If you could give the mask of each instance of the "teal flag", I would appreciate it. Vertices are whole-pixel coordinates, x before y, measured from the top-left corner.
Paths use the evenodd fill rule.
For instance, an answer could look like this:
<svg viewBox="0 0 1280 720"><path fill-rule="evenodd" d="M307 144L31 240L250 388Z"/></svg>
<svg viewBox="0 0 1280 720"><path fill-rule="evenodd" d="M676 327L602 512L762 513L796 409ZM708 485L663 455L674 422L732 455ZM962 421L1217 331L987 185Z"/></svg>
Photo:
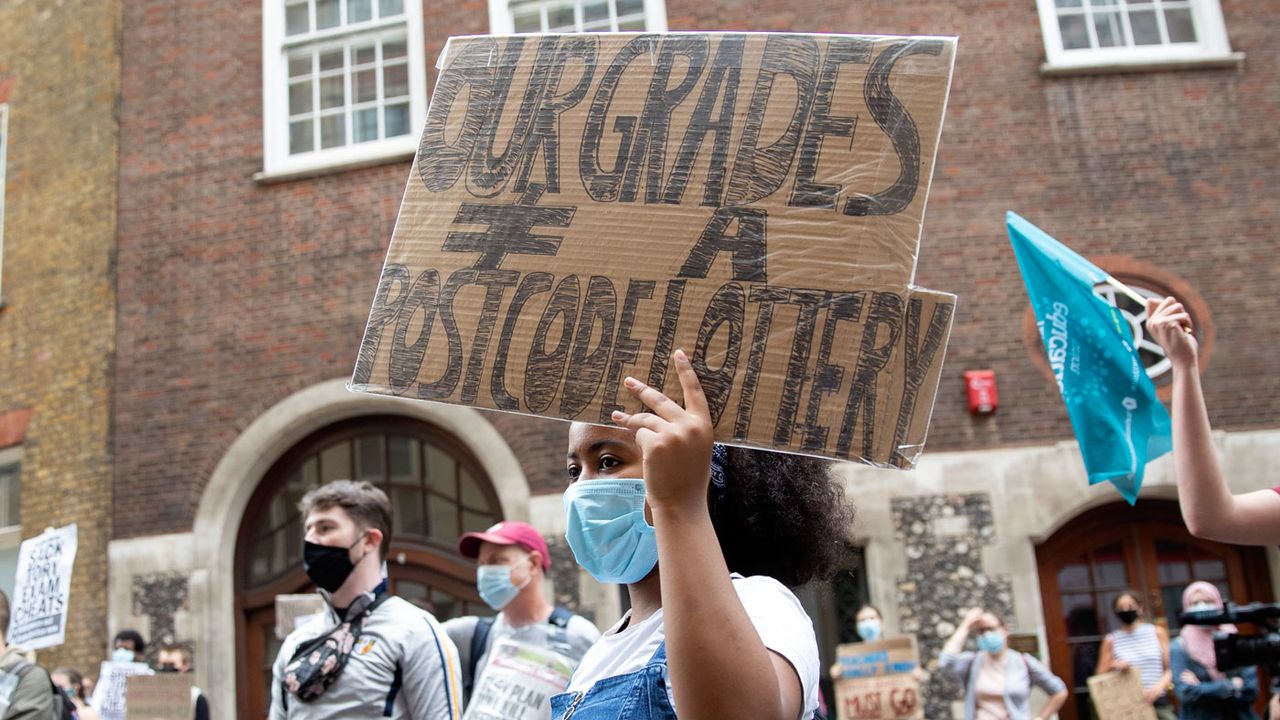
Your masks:
<svg viewBox="0 0 1280 720"><path fill-rule="evenodd" d="M1107 279L1106 273L1020 216L1009 211L1006 225L1052 369L1078 441L1090 483L1111 482L1131 505L1137 501L1146 462L1171 450L1171 421L1141 363L1128 322L1116 308L1093 293L1093 288Z"/></svg>

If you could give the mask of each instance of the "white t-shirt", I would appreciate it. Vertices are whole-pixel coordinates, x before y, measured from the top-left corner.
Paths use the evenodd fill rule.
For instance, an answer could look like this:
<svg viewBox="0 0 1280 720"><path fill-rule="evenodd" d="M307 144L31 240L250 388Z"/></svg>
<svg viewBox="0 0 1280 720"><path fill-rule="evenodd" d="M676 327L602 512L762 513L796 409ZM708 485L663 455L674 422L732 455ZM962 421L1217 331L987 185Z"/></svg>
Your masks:
<svg viewBox="0 0 1280 720"><path fill-rule="evenodd" d="M784 657L795 670L802 685L803 707L799 719L810 718L818 706L819 652L812 623L795 595L777 580L767 576L743 577L736 574L732 576L735 590L766 648ZM584 692L597 682L606 678L634 673L644 667L665 639L663 612L660 608L650 617L621 629L630 619L631 611L602 635L599 641L588 650L570 680L567 692ZM674 708L678 709L668 674L666 682L668 697Z"/></svg>

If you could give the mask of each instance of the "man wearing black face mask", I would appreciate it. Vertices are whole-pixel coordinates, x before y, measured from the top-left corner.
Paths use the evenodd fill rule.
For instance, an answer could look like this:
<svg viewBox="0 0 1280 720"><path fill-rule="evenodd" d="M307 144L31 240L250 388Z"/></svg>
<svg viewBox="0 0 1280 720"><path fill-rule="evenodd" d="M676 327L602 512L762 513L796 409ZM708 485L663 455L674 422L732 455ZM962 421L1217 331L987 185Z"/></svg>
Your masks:
<svg viewBox="0 0 1280 720"><path fill-rule="evenodd" d="M164 673L190 673L192 669L191 656L190 651L184 646L173 644L168 644L161 647L158 656L158 664L157 671ZM198 688L192 686L192 700L193 720L210 720L209 706L206 698Z"/></svg>
<svg viewBox="0 0 1280 720"><path fill-rule="evenodd" d="M298 505L305 523L304 568L326 601L325 613L288 635L273 666L271 720L370 719L389 717L395 720L459 720L461 713L458 650L430 613L388 593L383 569L391 532L391 506L386 494L366 482L337 481L307 493Z"/></svg>

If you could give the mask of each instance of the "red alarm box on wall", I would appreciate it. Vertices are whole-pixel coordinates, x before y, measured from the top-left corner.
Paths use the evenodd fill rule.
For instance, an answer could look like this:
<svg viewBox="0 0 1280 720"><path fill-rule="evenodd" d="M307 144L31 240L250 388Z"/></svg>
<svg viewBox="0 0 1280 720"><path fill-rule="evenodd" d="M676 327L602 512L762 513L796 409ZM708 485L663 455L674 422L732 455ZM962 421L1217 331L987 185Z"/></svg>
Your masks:
<svg viewBox="0 0 1280 720"><path fill-rule="evenodd" d="M969 413L976 415L983 415L992 413L998 408L998 394L995 373L991 370L970 370L963 373L967 391Z"/></svg>

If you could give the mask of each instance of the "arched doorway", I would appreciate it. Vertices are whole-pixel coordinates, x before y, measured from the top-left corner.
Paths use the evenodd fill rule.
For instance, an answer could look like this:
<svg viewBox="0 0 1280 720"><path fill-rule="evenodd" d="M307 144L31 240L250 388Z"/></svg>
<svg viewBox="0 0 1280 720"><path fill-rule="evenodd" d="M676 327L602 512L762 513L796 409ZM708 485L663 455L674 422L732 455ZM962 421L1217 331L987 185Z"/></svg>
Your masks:
<svg viewBox="0 0 1280 720"><path fill-rule="evenodd" d="M457 555L455 541L461 533L485 529L502 518L501 506L490 480L471 451L454 437L430 423L399 416L381 415L347 419L318 430L292 447L272 465L250 498L237 538L235 574L240 717L265 717L270 696L271 665L281 644L275 633L275 596L313 589L301 568L303 528L296 504L307 491L336 479L367 480L386 491L392 502L393 524L387 571L392 592L428 609L441 620L465 614L491 614L474 589L474 565Z"/></svg>
<svg viewBox="0 0 1280 720"><path fill-rule="evenodd" d="M1119 503L1092 510L1073 520L1036 548L1038 571L1045 616L1046 634L1053 671L1065 680L1073 693L1058 715L1064 720L1088 720L1094 716L1088 698L1087 678L1095 671L1101 639L1119 624L1111 610L1114 597L1128 587L1142 595L1148 618L1165 626L1174 638L1178 633L1182 589L1193 580L1204 580L1219 586L1225 597L1238 601L1270 600L1271 591L1264 550L1234 546L1193 538L1183 524L1176 502L1146 500L1133 508Z"/></svg>

